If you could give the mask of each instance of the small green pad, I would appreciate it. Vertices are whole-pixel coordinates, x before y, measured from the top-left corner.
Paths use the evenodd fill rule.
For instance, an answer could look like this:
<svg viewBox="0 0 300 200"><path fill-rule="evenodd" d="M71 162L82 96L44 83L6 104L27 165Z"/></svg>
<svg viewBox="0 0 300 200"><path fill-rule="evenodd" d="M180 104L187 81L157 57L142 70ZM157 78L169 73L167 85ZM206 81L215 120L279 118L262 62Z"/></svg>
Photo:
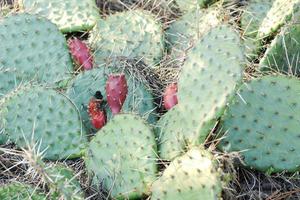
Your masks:
<svg viewBox="0 0 300 200"><path fill-rule="evenodd" d="M1 85L0 89L1 95L9 91L22 82L34 80L43 83L54 83L69 78L73 69L72 60L71 60L64 35L60 33L56 26L46 19L33 15L23 13L9 16L0 21L0 38L1 42L0 49L0 79Z"/></svg>
<svg viewBox="0 0 300 200"><path fill-rule="evenodd" d="M184 155L175 159L165 170L162 175L158 180L153 183L151 191L152 191L152 195L151 200L212 200L219 199L221 195L222 189L222 184L219 173L218 173L216 168L216 164L212 157L210 153L204 150L196 148L193 148Z"/></svg>
<svg viewBox="0 0 300 200"><path fill-rule="evenodd" d="M277 31L286 21L289 21L294 13L299 12L300 4L300 0L274 0L273 4L262 23L258 31L258 36L259 38L263 38L269 36L273 33Z"/></svg>
<svg viewBox="0 0 300 200"><path fill-rule="evenodd" d="M157 157L155 137L149 126L139 117L131 114L119 114L109 121L95 136L90 143L87 151L86 164L87 168L94 176L94 183L99 186L99 184L103 186L105 190L109 191L110 196L114 199L128 199L141 198L143 194L148 194L150 186L155 179L157 170L156 161Z"/></svg>
<svg viewBox="0 0 300 200"><path fill-rule="evenodd" d="M41 152L46 149L45 158L55 160L59 159L79 157L81 154L81 150L85 147L86 137L82 129L82 124L76 107L64 96L56 91L35 86L23 88L6 97L4 102L1 106L0 118L4 133L8 136L10 140L17 144L18 147L27 148L27 142L32 146L37 143L41 143L40 148Z"/></svg>
<svg viewBox="0 0 300 200"><path fill-rule="evenodd" d="M159 142L159 155L161 159L168 160L172 160L178 156L183 154L188 149L195 144L202 142L205 140L206 135L199 137L199 128L200 130L199 122L195 119L190 117L190 113L185 112L180 105L176 105L164 115L159 120L156 125L156 134L158 138Z"/></svg>
<svg viewBox="0 0 300 200"><path fill-rule="evenodd" d="M47 176L53 181L49 181L48 184L49 187L54 190L54 194L52 194L52 198L55 199L77 200L82 200L84 199L84 195L79 182L76 177L73 170L61 164L55 164L57 165L48 166L45 170Z"/></svg>
<svg viewBox="0 0 300 200"><path fill-rule="evenodd" d="M183 61L184 59L185 52L212 28L216 26L221 24L223 16L221 9L213 7L205 10L197 9L193 11L187 13L180 18L176 21L172 23L166 33L167 39L170 44L171 48L171 55L172 59L179 59Z"/></svg>
<svg viewBox="0 0 300 200"><path fill-rule="evenodd" d="M125 57L131 59L141 60L149 66L153 67L157 65L162 57L164 46L164 39L162 26L157 19L154 18L150 12L139 10L133 10L129 11L121 12L109 16L104 20L100 20L94 28L91 34L90 41L96 52L95 53L96 64L99 65L103 64L110 60L114 60L120 57Z"/></svg>
<svg viewBox="0 0 300 200"><path fill-rule="evenodd" d="M300 52L299 44L300 40L300 27L299 23L291 23L274 39L269 47L266 52L263 58L261 59L259 69L263 71L277 71L282 73L295 75L300 76L300 62L299 58Z"/></svg>
<svg viewBox="0 0 300 200"><path fill-rule="evenodd" d="M279 172L285 170L291 172L299 170L300 159L299 155L300 147L300 136L299 132L300 128L300 106L299 102L300 96L300 81L296 78L279 75L277 76L266 76L244 84L237 93L236 97L227 110L223 119L224 122L222 130L227 131L219 146L222 150L230 152L236 151L241 153L247 166L252 167L258 170L265 171Z"/></svg>
<svg viewBox="0 0 300 200"><path fill-rule="evenodd" d="M144 117L148 122L152 124L156 122L157 118L155 110L155 106L153 102L153 97L151 93L147 87L135 76L130 74L126 68L121 65L117 69L115 65L111 66L103 66L96 68L92 70L86 71L80 74L75 78L67 91L67 95L72 99L79 109L82 117L83 122L86 127L89 131L94 131L93 127L92 127L88 113L88 104L90 100L97 91L101 92L105 102L106 100L106 92L105 88L107 79L109 75L120 72L125 73L128 87L128 93L125 101L122 107L122 112L129 112L136 113ZM109 107L105 106L109 119L112 115Z"/></svg>
<svg viewBox="0 0 300 200"><path fill-rule="evenodd" d="M12 183L2 186L0 186L0 199L3 200L19 200L17 199L24 200L46 200L46 195L38 191L34 188L29 185L27 185L19 183Z"/></svg>
<svg viewBox="0 0 300 200"><path fill-rule="evenodd" d="M67 32L86 31L92 29L93 27L100 18L99 12L97 8L96 1L94 0L50 0L52 1L46 0L19 0L19 5L27 12L37 14L47 18L57 25L61 31L65 33Z"/></svg>
<svg viewBox="0 0 300 200"><path fill-rule="evenodd" d="M173 0L178 7L182 12L189 12L197 8L204 8L208 6L217 1L218 0Z"/></svg>
<svg viewBox="0 0 300 200"><path fill-rule="evenodd" d="M241 17L241 27L244 32L244 36L246 49L246 53L249 58L252 59L258 56L258 53L261 47L260 40L257 38L258 30L261 24L265 18L268 12L271 8L273 4L274 0L251 0L247 5Z"/></svg>

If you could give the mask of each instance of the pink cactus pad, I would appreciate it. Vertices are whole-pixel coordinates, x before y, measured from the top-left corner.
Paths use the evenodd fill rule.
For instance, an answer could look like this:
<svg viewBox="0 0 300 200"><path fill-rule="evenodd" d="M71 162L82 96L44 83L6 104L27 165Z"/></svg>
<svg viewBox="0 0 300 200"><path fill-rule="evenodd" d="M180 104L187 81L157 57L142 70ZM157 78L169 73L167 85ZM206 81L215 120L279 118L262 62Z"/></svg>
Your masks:
<svg viewBox="0 0 300 200"><path fill-rule="evenodd" d="M169 85L168 85L165 90L163 97L163 102L165 109L169 110L177 104L178 104L177 91L178 90L177 87L177 83L173 83Z"/></svg>
<svg viewBox="0 0 300 200"><path fill-rule="evenodd" d="M71 38L73 39L69 39L68 42L69 49L75 63L85 70L89 70L93 68L93 58L90 52L90 50L86 44L77 38Z"/></svg>
<svg viewBox="0 0 300 200"><path fill-rule="evenodd" d="M120 112L123 105L127 96L128 90L128 88L126 78L124 74L120 74L122 75L110 75L107 81L106 85L106 89L107 101L109 106L111 110L114 115L119 113Z"/></svg>

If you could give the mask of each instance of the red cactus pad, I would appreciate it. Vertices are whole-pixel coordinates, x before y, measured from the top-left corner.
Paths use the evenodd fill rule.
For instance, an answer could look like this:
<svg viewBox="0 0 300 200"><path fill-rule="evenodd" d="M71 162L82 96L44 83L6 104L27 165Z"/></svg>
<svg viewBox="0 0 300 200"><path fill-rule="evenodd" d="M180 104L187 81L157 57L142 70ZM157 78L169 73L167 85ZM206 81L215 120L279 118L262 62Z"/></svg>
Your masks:
<svg viewBox="0 0 300 200"><path fill-rule="evenodd" d="M69 39L68 42L69 49L75 63L81 67L83 67L84 70L89 70L93 68L93 58L87 45L83 42L77 38L71 38L73 39Z"/></svg>
<svg viewBox="0 0 300 200"><path fill-rule="evenodd" d="M163 102L165 109L169 110L177 104L178 104L177 91L178 90L177 87L177 83L173 83L169 85L168 85L165 90L163 97Z"/></svg>
<svg viewBox="0 0 300 200"><path fill-rule="evenodd" d="M107 81L106 85L106 89L107 101L109 106L111 110L114 115L119 113L120 112L123 105L127 96L128 90L128 88L126 78L124 74L120 74L122 75L110 75Z"/></svg>
<svg viewBox="0 0 300 200"><path fill-rule="evenodd" d="M93 113L95 114L91 116L91 122L94 128L99 129L101 129L107 122L107 117L105 111L98 111L97 113Z"/></svg>

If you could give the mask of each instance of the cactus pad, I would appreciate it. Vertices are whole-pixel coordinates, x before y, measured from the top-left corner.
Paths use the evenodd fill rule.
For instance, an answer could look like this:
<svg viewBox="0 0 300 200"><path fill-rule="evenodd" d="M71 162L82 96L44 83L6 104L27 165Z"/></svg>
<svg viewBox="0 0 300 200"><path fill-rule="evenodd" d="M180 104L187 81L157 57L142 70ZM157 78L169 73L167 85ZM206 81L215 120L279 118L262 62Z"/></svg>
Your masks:
<svg viewBox="0 0 300 200"><path fill-rule="evenodd" d="M16 199L29 200L44 200L46 199L46 195L45 195L40 192L39 192L34 188L28 185L23 184L19 183L12 183L2 186L0 186L0 199L3 200L11 200Z"/></svg>
<svg viewBox="0 0 300 200"><path fill-rule="evenodd" d="M96 5L95 0L50 0L52 1L46 0L19 0L19 3L24 10L28 12L40 15L47 18L57 25L62 32L67 32L84 31L92 29L93 27L100 18L99 12Z"/></svg>
<svg viewBox="0 0 300 200"><path fill-rule="evenodd" d="M5 98L4 102L1 106L0 118L4 133L19 147L27 148L27 141L31 146L39 142L41 151L46 149L45 156L46 159L55 159L72 158L80 156L81 151L84 147L86 140L85 135L82 129L82 124L76 107L64 96L53 90L35 86L21 89Z"/></svg>
<svg viewBox="0 0 300 200"><path fill-rule="evenodd" d="M299 129L300 130L299 118L300 107L298 101L300 97L300 82L295 78L280 76L265 76L260 79L256 79L248 83L246 83L241 87L233 101L225 113L223 130L227 131L220 145L221 149L225 151L237 151L241 153L247 166L263 171L267 171L271 170L275 172L286 170L291 172L299 169L300 161L298 160L300 147L299 145L300 139Z"/></svg>
<svg viewBox="0 0 300 200"><path fill-rule="evenodd" d="M300 70L299 68L300 62L298 58L300 53L299 47L300 37L300 25L292 23L284 29L282 31L272 42L270 46L267 50L264 56L260 62L260 69L263 71L278 71L287 74L300 75Z"/></svg>
<svg viewBox="0 0 300 200"><path fill-rule="evenodd" d="M286 21L289 21L294 13L299 12L300 6L300 1L298 0L274 0L273 4L267 15L261 24L261 25L258 31L258 35L261 39L262 38L269 36L273 33L277 31Z"/></svg>
<svg viewBox="0 0 300 200"><path fill-rule="evenodd" d="M105 66L88 71L84 72L78 75L73 82L67 92L67 94L75 103L79 109L83 120L84 124L89 131L93 131L87 110L88 103L91 98L97 91L101 91L105 102L106 100L106 93L105 86L109 75L115 72L120 72L126 69L117 69L113 66ZM133 76L126 72L126 78L128 86L128 94L123 106L121 112L133 112L139 114L147 119L151 123L156 122L156 116L155 107L153 101L153 97L151 93L147 87L134 76ZM112 115L108 106L106 106L106 112L109 119Z"/></svg>
<svg viewBox="0 0 300 200"><path fill-rule="evenodd" d="M151 14L146 11L136 10L132 11L121 12L108 17L104 20L100 20L91 33L90 41L96 52L95 54L96 64L100 65L109 60L114 60L119 57L126 57L132 59L140 59L149 66L153 67L158 64L162 56L164 47L164 40L162 26Z"/></svg>
<svg viewBox="0 0 300 200"><path fill-rule="evenodd" d="M1 92L7 92L21 82L35 80L41 83L54 83L70 77L70 73L73 69L72 63L67 46L66 40L63 34L60 33L56 26L46 19L36 16L23 13L9 16L0 21L0 38L1 42L0 51L0 68ZM7 77L3 77L3 73L7 73ZM9 73L13 71L15 73Z"/></svg>
<svg viewBox="0 0 300 200"><path fill-rule="evenodd" d="M219 173L217 172L216 165L211 155L207 151L193 148L184 155L175 159L166 169L163 174L152 186L152 195L151 200L157 200L161 199L166 200L212 200L219 199L221 195L222 189L222 184Z"/></svg>
<svg viewBox="0 0 300 200"><path fill-rule="evenodd" d="M155 180L157 168L156 163L156 146L155 137L149 126L138 116L127 114L118 114L110 122L99 131L90 143L87 151L86 166L89 171L94 174L94 183L97 185L102 184L105 189L110 192L112 198L132 199L139 198L144 194L148 194L151 183Z"/></svg>

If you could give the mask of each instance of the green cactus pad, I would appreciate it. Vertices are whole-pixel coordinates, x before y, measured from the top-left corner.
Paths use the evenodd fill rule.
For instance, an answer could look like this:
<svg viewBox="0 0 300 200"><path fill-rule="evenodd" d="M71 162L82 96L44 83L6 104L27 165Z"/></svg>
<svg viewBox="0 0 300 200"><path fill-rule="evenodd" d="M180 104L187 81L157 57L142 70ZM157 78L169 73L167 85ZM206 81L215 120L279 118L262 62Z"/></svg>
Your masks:
<svg viewBox="0 0 300 200"><path fill-rule="evenodd" d="M1 83L0 92L5 93L22 82L35 80L41 83L54 83L69 78L73 68L66 41L64 35L60 33L56 26L46 19L36 16L23 13L9 16L0 21L0 38L1 42L0 49L0 81Z"/></svg>
<svg viewBox="0 0 300 200"><path fill-rule="evenodd" d="M209 152L201 149L193 148L184 155L175 159L166 169L163 174L158 180L153 183L151 191L152 191L152 195L151 200L180 200L212 200L219 199L221 195L222 189L222 184L219 173L218 173L216 168L216 164Z"/></svg>
<svg viewBox="0 0 300 200"><path fill-rule="evenodd" d="M28 200L47 200L46 195L42 194L44 193L39 192L34 188L28 185L23 184L19 183L12 183L2 186L0 186L0 199L3 200L13 200L17 199Z"/></svg>
<svg viewBox="0 0 300 200"><path fill-rule="evenodd" d="M173 0L173 1L178 7L182 12L189 12L197 8L204 8L212 4L218 0Z"/></svg>
<svg viewBox="0 0 300 200"><path fill-rule="evenodd" d="M238 92L235 99L230 105L223 118L224 124L222 130L226 131L224 138L219 146L222 150L231 152L236 151L241 153L247 166L263 171L270 171L277 172L285 170L292 172L298 170L300 163L299 159L300 126L299 122L300 118L299 114L300 110L299 102L300 96L300 83L297 78L281 76L267 76L252 81L243 85Z"/></svg>
<svg viewBox="0 0 300 200"><path fill-rule="evenodd" d="M232 96L237 84L241 81L244 61L243 48L240 43L240 39L238 35L233 29L225 25L214 28L204 36L188 54L182 70L179 76L178 89L178 96L179 102L178 106L163 117L158 124L158 133L161 137L160 145L161 155L163 159L171 160L182 152L188 147L199 143L203 143L217 120L223 112L225 106ZM174 124L179 124L176 128Z"/></svg>
<svg viewBox="0 0 300 200"><path fill-rule="evenodd" d="M185 52L212 28L216 26L221 24L222 20L222 10L218 8L210 8L206 10L195 9L193 12L188 12L179 19L171 24L170 28L167 31L166 35L171 47L171 57L174 59L178 59L183 61L184 59Z"/></svg>
<svg viewBox="0 0 300 200"><path fill-rule="evenodd" d="M300 62L298 58L300 53L299 45L300 37L300 25L296 23L293 23L288 26L278 35L276 37L272 42L270 46L267 50L264 56L261 60L259 69L263 71L276 71L287 74L291 74L299 76L300 74Z"/></svg>
<svg viewBox="0 0 300 200"><path fill-rule="evenodd" d="M100 65L110 60L114 60L119 57L124 57L132 59L140 59L149 66L152 67L156 66L159 62L162 56L164 47L164 39L162 27L158 20L154 18L151 14L146 11L136 10L121 12L107 17L105 20L100 20L94 28L92 32L89 40L95 51L95 57L97 65Z"/></svg>
<svg viewBox="0 0 300 200"><path fill-rule="evenodd" d="M94 184L98 185L100 184L108 191L113 199L129 199L140 198L143 194L148 194L151 183L156 179L156 174L157 170L156 161L157 157L155 137L149 126L139 117L131 114L119 114L109 121L107 125L102 128L96 135L90 143L87 152L86 164L88 171L94 175Z"/></svg>
<svg viewBox="0 0 300 200"><path fill-rule="evenodd" d="M274 0L273 4L262 23L258 31L258 34L259 38L263 38L269 36L273 33L277 31L285 22L290 20L293 14L299 11L300 5L300 1L298 0Z"/></svg>
<svg viewBox="0 0 300 200"><path fill-rule="evenodd" d="M114 73L123 72L126 74L126 78L128 87L128 94L121 111L124 112L129 112L136 113L144 117L148 122L152 124L156 122L157 118L155 110L155 106L153 102L153 97L151 93L147 87L137 78L129 73L122 67L118 69L113 66L104 66L97 68L84 72L78 75L73 81L71 85L67 91L67 95L72 99L79 109L82 117L83 122L86 127L89 131L94 131L91 124L87 110L88 110L88 104L90 100L97 91L101 91L101 92L106 102L106 93L105 86L109 75ZM112 115L109 107L106 105L106 111L109 119Z"/></svg>
<svg viewBox="0 0 300 200"><path fill-rule="evenodd" d="M47 167L45 170L46 174L47 174L49 179L48 183L49 187L53 190L52 197L55 199L77 200L82 200L84 199L84 195L79 182L76 177L73 170L65 166L60 164L55 164L57 165Z"/></svg>
<svg viewBox="0 0 300 200"><path fill-rule="evenodd" d="M258 56L258 53L261 47L260 40L257 38L258 30L261 24L265 18L268 12L272 6L274 0L251 0L247 6L246 6L244 11L241 17L241 27L244 32L245 43L246 49L246 55L251 59L252 59Z"/></svg>
<svg viewBox="0 0 300 200"><path fill-rule="evenodd" d="M18 147L26 148L28 143L33 146L36 143L40 143L40 150L46 150L45 155L45 159L59 159L79 157L85 145L86 139L85 133L83 132L80 117L76 108L66 97L53 90L41 88L41 87L34 86L32 87L27 87L19 90L5 98L4 102L1 106L0 118L4 133L8 136L11 141L17 144Z"/></svg>
<svg viewBox="0 0 300 200"><path fill-rule="evenodd" d="M52 1L46 0L18 0L22 8L27 12L37 14L47 18L57 25L62 32L67 32L84 31L92 29L93 27L100 18L100 17L95 0L50 0Z"/></svg>

